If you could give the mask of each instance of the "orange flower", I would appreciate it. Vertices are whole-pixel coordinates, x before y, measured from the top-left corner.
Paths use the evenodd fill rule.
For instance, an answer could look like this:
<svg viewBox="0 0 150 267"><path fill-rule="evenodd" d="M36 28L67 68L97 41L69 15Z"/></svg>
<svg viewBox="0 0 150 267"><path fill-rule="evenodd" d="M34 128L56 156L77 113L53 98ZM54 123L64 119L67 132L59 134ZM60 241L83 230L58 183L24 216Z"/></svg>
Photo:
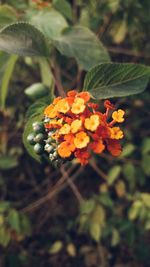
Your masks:
<svg viewBox="0 0 150 267"><path fill-rule="evenodd" d="M82 121L78 119L74 120L71 124L71 131L72 133L76 133L80 130L82 125Z"/></svg>
<svg viewBox="0 0 150 267"><path fill-rule="evenodd" d="M77 150L75 153L75 157L77 158L81 165L86 165L88 162L89 157L90 159L90 155L88 151L86 150Z"/></svg>
<svg viewBox="0 0 150 267"><path fill-rule="evenodd" d="M60 97L58 97L53 100L53 104L55 105L63 98L59 96Z"/></svg>
<svg viewBox="0 0 150 267"><path fill-rule="evenodd" d="M102 140L100 139L96 141L94 141L94 142L90 144L90 147L93 152L98 153L96 154L103 153L101 152L105 149L105 145L104 145Z"/></svg>
<svg viewBox="0 0 150 267"><path fill-rule="evenodd" d="M72 106L71 110L73 114L78 114L82 113L85 109L84 100L81 98L77 98L79 97L75 98L74 102Z"/></svg>
<svg viewBox="0 0 150 267"><path fill-rule="evenodd" d="M56 107L57 111L65 114L69 111L70 108L68 103L66 99L65 98L60 100L57 102L57 103Z"/></svg>
<svg viewBox="0 0 150 267"><path fill-rule="evenodd" d="M72 152L69 150L70 142L66 141L65 141L61 143L58 148L58 153L62 158L66 158L71 156Z"/></svg>
<svg viewBox="0 0 150 267"><path fill-rule="evenodd" d="M69 133L71 128L70 125L66 124L65 124L60 128L59 133L61 135L65 135Z"/></svg>
<svg viewBox="0 0 150 267"><path fill-rule="evenodd" d="M110 128L111 132L111 138L114 139L122 139L123 137L123 131L120 130L120 127L112 127L114 128Z"/></svg>
<svg viewBox="0 0 150 267"><path fill-rule="evenodd" d="M64 139L66 140L60 144L58 148L58 153L62 158L66 158L71 156L72 152L74 152L75 148L74 141L73 143L74 138L73 135L69 134L67 135L65 135Z"/></svg>
<svg viewBox="0 0 150 267"><path fill-rule="evenodd" d="M69 97L74 97L74 99L77 94L78 93L74 90L72 90L68 92L67 95Z"/></svg>
<svg viewBox="0 0 150 267"><path fill-rule="evenodd" d="M115 121L119 123L122 123L124 121L124 117L123 119L125 112L121 109L117 110L119 111L114 111L112 115L112 117L114 120Z"/></svg>
<svg viewBox="0 0 150 267"><path fill-rule="evenodd" d="M84 125L87 130L94 131L97 129L100 123L100 119L98 115L91 115L90 118L85 119L85 121Z"/></svg>
<svg viewBox="0 0 150 267"><path fill-rule="evenodd" d="M55 107L55 105L54 107L51 103L49 106L45 108L44 113L44 115L50 118L55 118L57 115L57 111Z"/></svg>
<svg viewBox="0 0 150 267"><path fill-rule="evenodd" d="M78 93L78 97L82 98L83 99L85 103L89 101L91 97L89 93L87 92L80 92L82 93Z"/></svg>
<svg viewBox="0 0 150 267"><path fill-rule="evenodd" d="M74 141L75 147L80 149L86 147L90 141L90 140L89 136L84 132L82 131L78 133L77 133L74 139Z"/></svg>
<svg viewBox="0 0 150 267"><path fill-rule="evenodd" d="M121 146L118 140L108 139L107 142L107 148L110 153L114 156L119 156L120 155L122 151Z"/></svg>

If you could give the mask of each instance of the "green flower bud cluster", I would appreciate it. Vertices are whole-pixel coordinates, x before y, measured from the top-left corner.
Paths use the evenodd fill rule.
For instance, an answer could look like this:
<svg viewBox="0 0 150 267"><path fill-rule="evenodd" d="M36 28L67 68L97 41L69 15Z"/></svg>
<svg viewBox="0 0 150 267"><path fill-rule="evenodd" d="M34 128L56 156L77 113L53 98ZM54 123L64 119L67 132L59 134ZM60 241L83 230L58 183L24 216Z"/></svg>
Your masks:
<svg viewBox="0 0 150 267"><path fill-rule="evenodd" d="M43 122L35 122L32 124L33 132L28 135L27 137L27 141L32 145L35 152L39 155L47 155L50 161L51 162L57 167L61 165L64 161L58 154L57 149L59 144L58 143L55 139L52 138L52 135L56 132L53 130L45 129L44 124L51 122L50 121L48 118L45 118Z"/></svg>
<svg viewBox="0 0 150 267"><path fill-rule="evenodd" d="M32 124L33 132L31 133L27 136L27 140L32 146L33 144L33 148L36 153L40 155L44 152L44 141L46 137L45 129L44 126L43 122L35 122Z"/></svg>

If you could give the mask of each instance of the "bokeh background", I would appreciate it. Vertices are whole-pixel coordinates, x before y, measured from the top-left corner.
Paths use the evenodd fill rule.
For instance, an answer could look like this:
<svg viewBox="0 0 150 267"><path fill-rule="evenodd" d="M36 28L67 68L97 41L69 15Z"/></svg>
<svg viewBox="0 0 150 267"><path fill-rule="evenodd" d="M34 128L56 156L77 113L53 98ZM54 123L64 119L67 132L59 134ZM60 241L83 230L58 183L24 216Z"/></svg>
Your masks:
<svg viewBox="0 0 150 267"><path fill-rule="evenodd" d="M41 165L29 156L23 145L22 135L26 119L26 112L30 105L34 103L36 96L31 96L25 91L29 86L41 80L39 64L37 58L19 57L15 66L10 82L7 95L5 108L0 111L0 232L0 267L28 267L32 266L47 267L75 267L79 266L86 267L150 267L150 146L150 101L149 88L142 94L124 98L112 99L113 103L126 111L126 118L123 128L126 137L122 140L123 152L119 158L114 158L106 153L96 157L85 167L72 163L64 165L59 169L45 163ZM46 1L5 0L0 3L0 23L1 27L9 22L12 12L16 13L18 19L22 18L27 11L39 12L48 2L49 8L54 8L67 20L69 25L81 25L90 28L100 39L110 54L112 61L117 62L126 62L150 64L150 0L78 0L70 1L64 0ZM65 57L55 50L52 55L56 80L60 82L65 90L77 88L82 88L85 73L74 59ZM0 51L0 84L4 78L4 74L8 66L8 54ZM9 5L10 12L9 19L4 16L6 5ZM8 73L5 73L5 83L7 83ZM55 92L59 95L56 85Z"/></svg>

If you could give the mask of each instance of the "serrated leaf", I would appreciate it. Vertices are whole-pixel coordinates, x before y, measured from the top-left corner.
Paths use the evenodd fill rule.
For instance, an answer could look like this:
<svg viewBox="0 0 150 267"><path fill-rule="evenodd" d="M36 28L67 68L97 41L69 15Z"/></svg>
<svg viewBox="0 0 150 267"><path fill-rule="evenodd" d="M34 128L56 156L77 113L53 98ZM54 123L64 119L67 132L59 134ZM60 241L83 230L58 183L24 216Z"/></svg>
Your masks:
<svg viewBox="0 0 150 267"><path fill-rule="evenodd" d="M68 57L72 57L76 59L78 63L83 69L88 70L92 67L101 62L106 62L110 61L108 54L102 44L98 39L94 33L87 28L85 27L78 26L74 26L74 27L67 28L59 38L55 38L54 43L56 47L60 52L62 54Z"/></svg>
<svg viewBox="0 0 150 267"><path fill-rule="evenodd" d="M27 136L31 133L33 132L33 130L32 126L33 122L37 121L41 121L43 117L43 114L41 114L30 118L26 124L24 129L23 138L23 142L26 149L31 157L32 157L39 162L41 161L41 157L36 154L34 150L32 144L31 146L27 140Z"/></svg>
<svg viewBox="0 0 150 267"><path fill-rule="evenodd" d="M64 17L57 11L51 8L50 9L46 8L37 12L31 16L29 20L31 24L37 27L45 36L47 38L50 40L55 38L59 37L63 29L64 29L69 26L68 25L68 24Z"/></svg>
<svg viewBox="0 0 150 267"><path fill-rule="evenodd" d="M49 54L49 50L47 42L44 36L37 28L30 24L25 22L19 22L7 26L0 31L0 50L10 53L17 54L23 56L48 56Z"/></svg>
<svg viewBox="0 0 150 267"><path fill-rule="evenodd" d="M96 66L90 70L87 74L85 78L83 90L89 91L92 97L96 99L104 99L114 97L118 97L127 96L140 93L144 91L146 88L149 81L150 73L150 68L146 66L138 64L122 63L105 63Z"/></svg>

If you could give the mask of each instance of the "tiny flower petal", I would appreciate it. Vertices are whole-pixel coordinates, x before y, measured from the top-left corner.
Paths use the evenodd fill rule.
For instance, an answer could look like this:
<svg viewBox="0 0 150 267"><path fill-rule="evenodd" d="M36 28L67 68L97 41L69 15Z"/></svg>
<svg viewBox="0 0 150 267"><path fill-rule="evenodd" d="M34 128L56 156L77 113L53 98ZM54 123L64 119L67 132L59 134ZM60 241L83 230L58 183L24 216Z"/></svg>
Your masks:
<svg viewBox="0 0 150 267"><path fill-rule="evenodd" d="M109 129L111 129L111 139L122 139L124 135L123 133L124 132L120 130L120 127L114 127Z"/></svg>
<svg viewBox="0 0 150 267"><path fill-rule="evenodd" d="M77 119L75 120L71 123L71 132L74 133L78 132L81 128L82 124L82 121Z"/></svg>
<svg viewBox="0 0 150 267"><path fill-rule="evenodd" d="M82 93L78 93L78 97L82 98L83 99L85 103L89 101L91 97L89 93L87 92L80 92Z"/></svg>
<svg viewBox="0 0 150 267"><path fill-rule="evenodd" d="M125 112L123 110L119 109L118 111L114 111L112 115L112 117L116 122L121 123L124 121L124 117L123 119Z"/></svg>
<svg viewBox="0 0 150 267"><path fill-rule="evenodd" d="M82 132L77 133L74 139L74 141L75 147L80 149L86 147L87 147L88 143L90 142L90 138L89 137L86 133L82 131Z"/></svg>
<svg viewBox="0 0 150 267"><path fill-rule="evenodd" d="M85 121L84 125L87 130L94 131L97 129L100 123L100 119L98 115L91 115L90 118L85 119Z"/></svg>
<svg viewBox="0 0 150 267"><path fill-rule="evenodd" d="M68 103L66 99L62 99L59 101L58 102L56 106L57 111L65 114L66 113L68 112L70 108Z"/></svg>
<svg viewBox="0 0 150 267"><path fill-rule="evenodd" d="M61 135L65 135L69 133L71 128L70 125L66 124L65 124L60 128L59 133Z"/></svg>
<svg viewBox="0 0 150 267"><path fill-rule="evenodd" d="M73 114L78 114L82 113L85 109L84 100L81 98L77 98L79 97L75 98L74 102L72 106L71 111Z"/></svg>
<svg viewBox="0 0 150 267"><path fill-rule="evenodd" d="M50 118L55 118L57 115L57 111L55 107L55 105L54 107L51 103L49 106L45 108L44 113L44 115Z"/></svg>

